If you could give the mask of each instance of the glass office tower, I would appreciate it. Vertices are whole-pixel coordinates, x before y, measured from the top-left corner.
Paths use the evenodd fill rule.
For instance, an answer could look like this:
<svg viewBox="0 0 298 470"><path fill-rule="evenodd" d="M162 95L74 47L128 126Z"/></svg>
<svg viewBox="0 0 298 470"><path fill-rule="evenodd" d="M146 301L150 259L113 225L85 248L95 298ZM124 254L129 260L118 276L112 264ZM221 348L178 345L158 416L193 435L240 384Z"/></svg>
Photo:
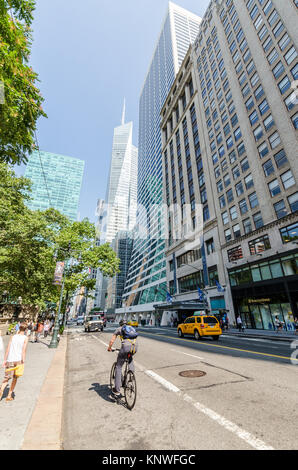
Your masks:
<svg viewBox="0 0 298 470"><path fill-rule="evenodd" d="M29 157L24 176L32 181L32 192L31 194L32 200L27 203L28 207L33 210L45 210L51 207L56 209L73 220L77 220L81 187L85 162L82 160L66 156L45 152L34 151Z"/></svg>
<svg viewBox="0 0 298 470"><path fill-rule="evenodd" d="M101 204L99 225L100 231L100 244L104 243L108 243L112 244L118 237L119 232L126 233L134 228L136 222L137 202L137 179L138 157L138 149L132 144L133 124L132 122L125 123L125 101L124 103L121 122L120 126L114 128L111 160L105 202ZM103 277L98 269L97 278L95 306L105 308L107 299L109 303L109 309L112 309L117 297L122 296L123 287L120 295L119 291L121 283L118 282L119 276L114 279L109 280ZM113 294L113 302L111 296L107 297L108 292L114 290L108 285L114 286L117 280L118 295ZM131 238L130 238L125 242L130 248L131 242ZM118 247L118 240L116 244Z"/></svg>
<svg viewBox="0 0 298 470"><path fill-rule="evenodd" d="M162 173L160 111L190 44L194 42L198 32L201 18L169 1L169 6L145 81L141 92L139 106L139 147L138 170L138 203L141 207L138 212L137 225L135 231L135 238L129 271L123 298L123 303L131 313L146 313L150 315L154 311L153 304L157 301L165 300L166 294L166 274L163 218L157 205L162 203ZM125 309L120 309L117 313L123 313Z"/></svg>

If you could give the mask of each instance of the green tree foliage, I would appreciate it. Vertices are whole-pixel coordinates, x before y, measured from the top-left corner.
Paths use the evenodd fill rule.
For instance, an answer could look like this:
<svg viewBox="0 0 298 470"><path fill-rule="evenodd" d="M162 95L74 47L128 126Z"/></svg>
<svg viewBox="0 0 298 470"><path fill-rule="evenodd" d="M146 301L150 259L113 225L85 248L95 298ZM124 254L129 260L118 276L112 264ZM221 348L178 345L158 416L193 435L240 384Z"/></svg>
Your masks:
<svg viewBox="0 0 298 470"><path fill-rule="evenodd" d="M28 208L25 203L30 197L30 181L22 177L16 177L12 169L5 163L0 163L0 295L6 292L12 298L22 297L24 304L44 306L46 302L57 302L59 298L60 288L53 284L54 273L56 260L66 261L66 272L65 287L69 296L80 287L94 288L95 280L90 278L90 268L100 268L104 276L113 276L118 272L119 260L108 244L96 247L95 234L95 226L86 219L81 222L73 222L52 208L45 211L33 211Z"/></svg>
<svg viewBox="0 0 298 470"><path fill-rule="evenodd" d="M43 99L38 88L36 87L37 75L28 64L30 53L32 37L31 25L33 20L33 12L35 8L35 0L0 0L0 81L4 86L4 103L0 105L0 161L14 164L28 161L26 153L31 153L34 148L34 132L36 128L36 123L39 117L46 116L42 108Z"/></svg>

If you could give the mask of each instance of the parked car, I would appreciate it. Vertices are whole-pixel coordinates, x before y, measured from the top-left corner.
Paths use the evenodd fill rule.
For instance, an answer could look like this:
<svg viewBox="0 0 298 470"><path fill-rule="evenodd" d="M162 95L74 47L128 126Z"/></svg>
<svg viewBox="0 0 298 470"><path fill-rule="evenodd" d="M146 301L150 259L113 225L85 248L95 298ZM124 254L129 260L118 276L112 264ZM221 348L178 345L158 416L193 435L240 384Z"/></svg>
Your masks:
<svg viewBox="0 0 298 470"><path fill-rule="evenodd" d="M103 331L104 325L103 321L100 315L90 315L85 318L84 326L85 332L98 331L100 330Z"/></svg>
<svg viewBox="0 0 298 470"><path fill-rule="evenodd" d="M84 316L78 316L76 321L77 325L83 325L84 323Z"/></svg>
<svg viewBox="0 0 298 470"><path fill-rule="evenodd" d="M214 340L218 340L222 332L219 322L215 316L207 315L198 315L189 317L183 323L178 325L177 329L178 335L181 339L185 335L189 335L194 336L196 340L198 340L206 336L212 336Z"/></svg>

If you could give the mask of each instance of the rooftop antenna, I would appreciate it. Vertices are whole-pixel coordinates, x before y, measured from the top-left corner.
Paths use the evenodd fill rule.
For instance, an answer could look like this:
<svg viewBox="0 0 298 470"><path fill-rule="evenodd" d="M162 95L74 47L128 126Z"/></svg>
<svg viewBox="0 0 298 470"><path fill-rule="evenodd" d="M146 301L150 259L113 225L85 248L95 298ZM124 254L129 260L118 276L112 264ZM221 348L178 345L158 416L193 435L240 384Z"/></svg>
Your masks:
<svg viewBox="0 0 298 470"><path fill-rule="evenodd" d="M124 97L124 101L122 115L121 125L124 125L125 121L125 117L126 105L125 99Z"/></svg>

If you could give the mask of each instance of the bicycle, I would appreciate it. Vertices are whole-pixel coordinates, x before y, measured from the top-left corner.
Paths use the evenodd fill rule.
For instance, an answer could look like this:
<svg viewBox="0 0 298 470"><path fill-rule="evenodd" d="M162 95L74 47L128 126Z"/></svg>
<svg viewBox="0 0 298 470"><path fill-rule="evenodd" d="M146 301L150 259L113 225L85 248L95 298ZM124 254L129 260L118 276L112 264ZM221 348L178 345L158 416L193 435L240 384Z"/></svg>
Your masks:
<svg viewBox="0 0 298 470"><path fill-rule="evenodd" d="M133 354L128 353L125 362L125 368L122 380L122 387L124 391L124 396L126 405L129 410L132 410L134 406L136 401L137 391L136 379L134 373L128 369L129 363L131 362ZM112 391L115 386L115 374L117 361L112 366L110 374L110 385ZM121 404L121 400L116 398L117 404ZM113 352L121 350L119 349L113 349Z"/></svg>

